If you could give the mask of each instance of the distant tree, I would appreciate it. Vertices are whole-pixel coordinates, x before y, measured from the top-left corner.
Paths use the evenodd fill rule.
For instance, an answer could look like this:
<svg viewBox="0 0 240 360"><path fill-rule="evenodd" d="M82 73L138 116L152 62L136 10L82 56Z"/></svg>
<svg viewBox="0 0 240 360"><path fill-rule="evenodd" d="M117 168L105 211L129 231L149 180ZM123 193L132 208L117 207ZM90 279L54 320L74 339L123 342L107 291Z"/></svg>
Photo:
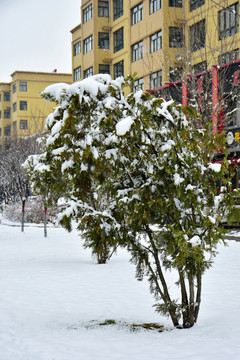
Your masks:
<svg viewBox="0 0 240 360"><path fill-rule="evenodd" d="M25 176L26 174L25 170L22 168L22 164L26 159L29 155L39 151L40 145L36 142L37 136L33 136L28 138L18 139L14 138L8 141L2 148L0 154L0 189L2 200L6 202L14 202L18 201L24 197L27 197L28 189L28 178Z"/></svg>
<svg viewBox="0 0 240 360"><path fill-rule="evenodd" d="M46 187L54 194L64 193L66 205L57 220L70 231L72 220L76 220L78 229L82 231L86 246L90 246L94 251L100 245L109 251L117 246L124 246L132 255L132 262L136 264L136 273L138 280L147 275L150 285L150 289L157 301L156 310L169 315L175 327L190 328L197 320L201 301L202 277L205 270L209 268L216 253L219 241L223 239L222 230L219 225L223 217L227 215L232 203L228 188L228 161L223 161L222 165L212 163L213 154L221 147L224 151L224 142L222 136L212 136L206 128L199 130L190 121L191 114L186 118L180 107L140 91L125 98L122 91L123 79L111 80L110 75L96 75L73 85L49 86L42 95L46 98L57 101L59 105L46 121L49 132L43 154L29 158L25 165L29 172L34 189L40 193ZM180 289L180 297L169 290L169 283L164 269L177 271L178 279L176 284ZM217 183L220 179L223 185L217 190Z"/></svg>

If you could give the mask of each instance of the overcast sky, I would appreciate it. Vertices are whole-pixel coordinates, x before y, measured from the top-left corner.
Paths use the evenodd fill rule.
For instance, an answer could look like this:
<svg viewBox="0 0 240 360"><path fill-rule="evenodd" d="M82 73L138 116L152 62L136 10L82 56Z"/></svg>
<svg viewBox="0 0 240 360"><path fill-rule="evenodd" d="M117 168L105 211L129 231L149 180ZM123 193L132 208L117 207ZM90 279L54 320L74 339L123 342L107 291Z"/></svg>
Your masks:
<svg viewBox="0 0 240 360"><path fill-rule="evenodd" d="M12 73L17 70L38 71L42 71L51 72L54 68L59 72L64 72L71 73L71 35L70 30L80 23L80 0L0 0L0 82L10 82Z"/></svg>

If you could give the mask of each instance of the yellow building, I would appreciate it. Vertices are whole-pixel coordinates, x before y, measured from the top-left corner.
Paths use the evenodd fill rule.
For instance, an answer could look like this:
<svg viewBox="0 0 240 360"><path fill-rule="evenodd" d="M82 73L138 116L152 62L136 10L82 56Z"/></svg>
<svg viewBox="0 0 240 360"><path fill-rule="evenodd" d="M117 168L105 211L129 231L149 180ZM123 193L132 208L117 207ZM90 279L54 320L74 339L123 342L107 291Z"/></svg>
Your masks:
<svg viewBox="0 0 240 360"><path fill-rule="evenodd" d="M9 83L0 83L0 145L9 138L14 137L20 138L38 133L44 130L45 122L47 115L52 111L55 104L45 101L41 98L40 94L48 85L61 82L72 84L72 74L62 74L54 72L50 73L22 71L15 71L11 76L13 80Z"/></svg>
<svg viewBox="0 0 240 360"><path fill-rule="evenodd" d="M137 73L138 79L134 84L134 88L155 89L170 81L174 81L184 76L188 73L196 73L209 68L214 64L221 64L239 58L239 1L229 0L220 0L216 1L208 0L112 0L107 1L91 0L82 0L81 9L81 24L72 30L72 56L73 82L97 73L110 73L113 78L131 73Z"/></svg>

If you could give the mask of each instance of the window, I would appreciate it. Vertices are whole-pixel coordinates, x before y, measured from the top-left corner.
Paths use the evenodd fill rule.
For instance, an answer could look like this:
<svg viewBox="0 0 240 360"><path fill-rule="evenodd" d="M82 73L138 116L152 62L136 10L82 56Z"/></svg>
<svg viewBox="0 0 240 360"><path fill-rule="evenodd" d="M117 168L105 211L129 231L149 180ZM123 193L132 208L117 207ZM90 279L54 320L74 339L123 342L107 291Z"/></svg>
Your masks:
<svg viewBox="0 0 240 360"><path fill-rule="evenodd" d="M4 101L10 101L11 99L10 92L4 92Z"/></svg>
<svg viewBox="0 0 240 360"><path fill-rule="evenodd" d="M21 130L25 130L28 129L28 121L26 120L20 120L20 128Z"/></svg>
<svg viewBox="0 0 240 360"><path fill-rule="evenodd" d="M239 49L236 49L230 52L227 52L223 54L222 53L219 57L219 64L221 65L238 59L239 57Z"/></svg>
<svg viewBox="0 0 240 360"><path fill-rule="evenodd" d="M198 8L205 4L205 0L190 0L190 11L194 11L193 10Z"/></svg>
<svg viewBox="0 0 240 360"><path fill-rule="evenodd" d="M171 68L170 66L169 73L169 78L170 82L174 82L182 78L183 73L183 69L178 67Z"/></svg>
<svg viewBox="0 0 240 360"><path fill-rule="evenodd" d="M113 33L114 37L114 52L116 52L122 49L123 49L124 45L124 38L123 27Z"/></svg>
<svg viewBox="0 0 240 360"><path fill-rule="evenodd" d="M160 8L161 10L161 0L150 0L149 4L150 6L150 14L151 14L159 10Z"/></svg>
<svg viewBox="0 0 240 360"><path fill-rule="evenodd" d="M93 50L93 35L90 36L84 40L84 54L88 53L89 51Z"/></svg>
<svg viewBox="0 0 240 360"><path fill-rule="evenodd" d="M27 82L20 82L19 87L19 91L23 91L26 92L27 90Z"/></svg>
<svg viewBox="0 0 240 360"><path fill-rule="evenodd" d="M144 82L144 78L140 78L134 81L132 91L135 92L139 90L143 90Z"/></svg>
<svg viewBox="0 0 240 360"><path fill-rule="evenodd" d="M13 111L14 113L17 109L17 103L15 101L13 104Z"/></svg>
<svg viewBox="0 0 240 360"><path fill-rule="evenodd" d="M177 7L181 8L182 6L182 0L169 0L169 7Z"/></svg>
<svg viewBox="0 0 240 360"><path fill-rule="evenodd" d="M0 120L2 117L2 113L0 109Z"/></svg>
<svg viewBox="0 0 240 360"><path fill-rule="evenodd" d="M27 109L27 101L20 101L20 110L22 110L26 111Z"/></svg>
<svg viewBox="0 0 240 360"><path fill-rule="evenodd" d="M15 82L12 87L13 94L14 92L15 94L17 90L17 86Z"/></svg>
<svg viewBox="0 0 240 360"><path fill-rule="evenodd" d="M190 27L190 39L191 49L193 52L205 47L205 19L204 19Z"/></svg>
<svg viewBox="0 0 240 360"><path fill-rule="evenodd" d="M207 70L207 65L206 61L203 61L193 66L193 70L194 74L197 74Z"/></svg>
<svg viewBox="0 0 240 360"><path fill-rule="evenodd" d="M4 118L6 119L11 118L11 109L5 109L4 112Z"/></svg>
<svg viewBox="0 0 240 360"><path fill-rule="evenodd" d="M116 77L124 76L124 62L123 60L115 64L114 65L114 79L118 78Z"/></svg>
<svg viewBox="0 0 240 360"><path fill-rule="evenodd" d="M110 66L107 64L99 64L99 73L102 74L110 74Z"/></svg>
<svg viewBox="0 0 240 360"><path fill-rule="evenodd" d="M81 77L81 66L75 69L74 70L74 81L76 81L80 79Z"/></svg>
<svg viewBox="0 0 240 360"><path fill-rule="evenodd" d="M17 131L17 123L15 120L13 123L13 133L16 133Z"/></svg>
<svg viewBox="0 0 240 360"><path fill-rule="evenodd" d="M114 19L115 21L117 19L123 15L123 0L113 0L113 7Z"/></svg>
<svg viewBox="0 0 240 360"><path fill-rule="evenodd" d="M2 128L0 128L0 138L2 135Z"/></svg>
<svg viewBox="0 0 240 360"><path fill-rule="evenodd" d="M142 2L136 6L133 9L132 7L131 13L131 17L132 25L133 25L142 20L143 18L143 4Z"/></svg>
<svg viewBox="0 0 240 360"><path fill-rule="evenodd" d="M162 70L160 70L150 75L150 89L155 89L161 87L162 83Z"/></svg>
<svg viewBox="0 0 240 360"><path fill-rule="evenodd" d="M0 93L0 101L1 103L1 98L2 98Z"/></svg>
<svg viewBox="0 0 240 360"><path fill-rule="evenodd" d="M91 4L83 10L83 23L85 23L91 19L92 17L92 4Z"/></svg>
<svg viewBox="0 0 240 360"><path fill-rule="evenodd" d="M4 126L4 136L10 136L11 134L11 127L10 126L6 126L5 128Z"/></svg>
<svg viewBox="0 0 240 360"><path fill-rule="evenodd" d="M98 16L101 17L109 17L109 2L107 1L98 1Z"/></svg>
<svg viewBox="0 0 240 360"><path fill-rule="evenodd" d="M182 47L183 45L183 28L179 27L169 27L169 47L178 48Z"/></svg>
<svg viewBox="0 0 240 360"><path fill-rule="evenodd" d="M150 51L151 53L156 51L162 48L162 31L160 31L154 34L150 37Z"/></svg>
<svg viewBox="0 0 240 360"><path fill-rule="evenodd" d="M74 56L75 56L81 53L81 41L77 42L75 45L74 43L73 50Z"/></svg>
<svg viewBox="0 0 240 360"><path fill-rule="evenodd" d="M143 56L143 41L141 41L137 43L132 46L132 62L134 62L142 58Z"/></svg>
<svg viewBox="0 0 240 360"><path fill-rule="evenodd" d="M240 4L236 3L231 6L219 12L219 38L220 40L235 34L239 31L239 16L238 11L239 13L239 5Z"/></svg>
<svg viewBox="0 0 240 360"><path fill-rule="evenodd" d="M84 71L84 78L87 78L93 75L93 67L91 67L87 69Z"/></svg>
<svg viewBox="0 0 240 360"><path fill-rule="evenodd" d="M98 35L98 47L101 49L109 49L110 45L110 38L109 33L107 33L99 32Z"/></svg>

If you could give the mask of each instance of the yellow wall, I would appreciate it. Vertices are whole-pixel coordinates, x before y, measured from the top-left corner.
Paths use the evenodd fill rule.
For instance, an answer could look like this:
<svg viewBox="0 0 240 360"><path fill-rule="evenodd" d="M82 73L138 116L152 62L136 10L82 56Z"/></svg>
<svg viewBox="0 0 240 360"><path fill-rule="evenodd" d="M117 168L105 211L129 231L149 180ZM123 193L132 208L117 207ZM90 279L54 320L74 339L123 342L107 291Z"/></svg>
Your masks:
<svg viewBox="0 0 240 360"><path fill-rule="evenodd" d="M49 85L60 82L68 83L72 83L72 74L47 73L20 71L16 71L11 75L12 79L11 83L7 84L0 84L0 89L1 97L0 108L2 112L2 119L0 120L1 136L1 142L11 137L9 136L5 136L4 131L4 127L11 125L11 136L19 137L25 137L40 132L44 130L46 117L53 109L56 104L44 101L39 94ZM4 108L11 107L11 119L4 119ZM11 102L4 102L4 91L7 90L11 92ZM28 109L20 110L20 102L26 102ZM27 88L25 89L20 89L20 83L26 84Z"/></svg>
<svg viewBox="0 0 240 360"><path fill-rule="evenodd" d="M218 19L219 13L222 9L238 2L233 0L221 0L214 2L210 0L205 0L205 4L194 10L190 11L189 1L182 1L183 7L170 7L168 0L161 0L161 9L150 15L149 6L149 0L124 0L124 14L115 21L113 19L113 0L109 0L110 12L110 18L104 18L98 17L98 1L84 0L82 2L81 13L89 4L93 3L93 18L79 28L72 32L73 38L73 44L80 40L84 40L88 36L93 34L94 42L94 49L87 54L83 55L83 43L82 46L82 52L80 56L73 57L73 71L77 66L82 66L82 77L83 79L84 70L90 66L94 66L94 73L98 73L98 66L102 63L109 63L112 77L113 77L114 64L124 59L124 75L137 72L139 78L144 77L144 88L148 89L150 85L150 74L162 70L163 86L169 79L169 68L183 67L183 76L192 71L193 66L203 61L207 62L208 69L214 64L218 64L218 59L219 55L225 52L240 48L240 32L223 40L219 40ZM190 41L190 26L205 18L206 26L206 40L204 48L197 51L191 52ZM184 46L174 48L169 46L169 26L182 27L184 36ZM109 27L111 42L110 51L98 49L98 33L108 26ZM123 26L124 28L124 49L114 53L113 48L113 33ZM150 39L151 35L162 30L162 48L154 53L150 53ZM142 2L143 4L143 20L131 26L131 9ZM144 50L142 59L132 62L132 46L143 39Z"/></svg>
<svg viewBox="0 0 240 360"><path fill-rule="evenodd" d="M11 101L5 101L4 98L4 93L6 92L10 92L11 89L10 84L6 83L0 83L0 99L1 97L0 106L0 110L1 114L0 121L0 143L1 141L1 140L4 136L4 129L5 127L9 127L11 124L11 118L5 118L4 113L5 110L9 110L9 108L11 112Z"/></svg>

